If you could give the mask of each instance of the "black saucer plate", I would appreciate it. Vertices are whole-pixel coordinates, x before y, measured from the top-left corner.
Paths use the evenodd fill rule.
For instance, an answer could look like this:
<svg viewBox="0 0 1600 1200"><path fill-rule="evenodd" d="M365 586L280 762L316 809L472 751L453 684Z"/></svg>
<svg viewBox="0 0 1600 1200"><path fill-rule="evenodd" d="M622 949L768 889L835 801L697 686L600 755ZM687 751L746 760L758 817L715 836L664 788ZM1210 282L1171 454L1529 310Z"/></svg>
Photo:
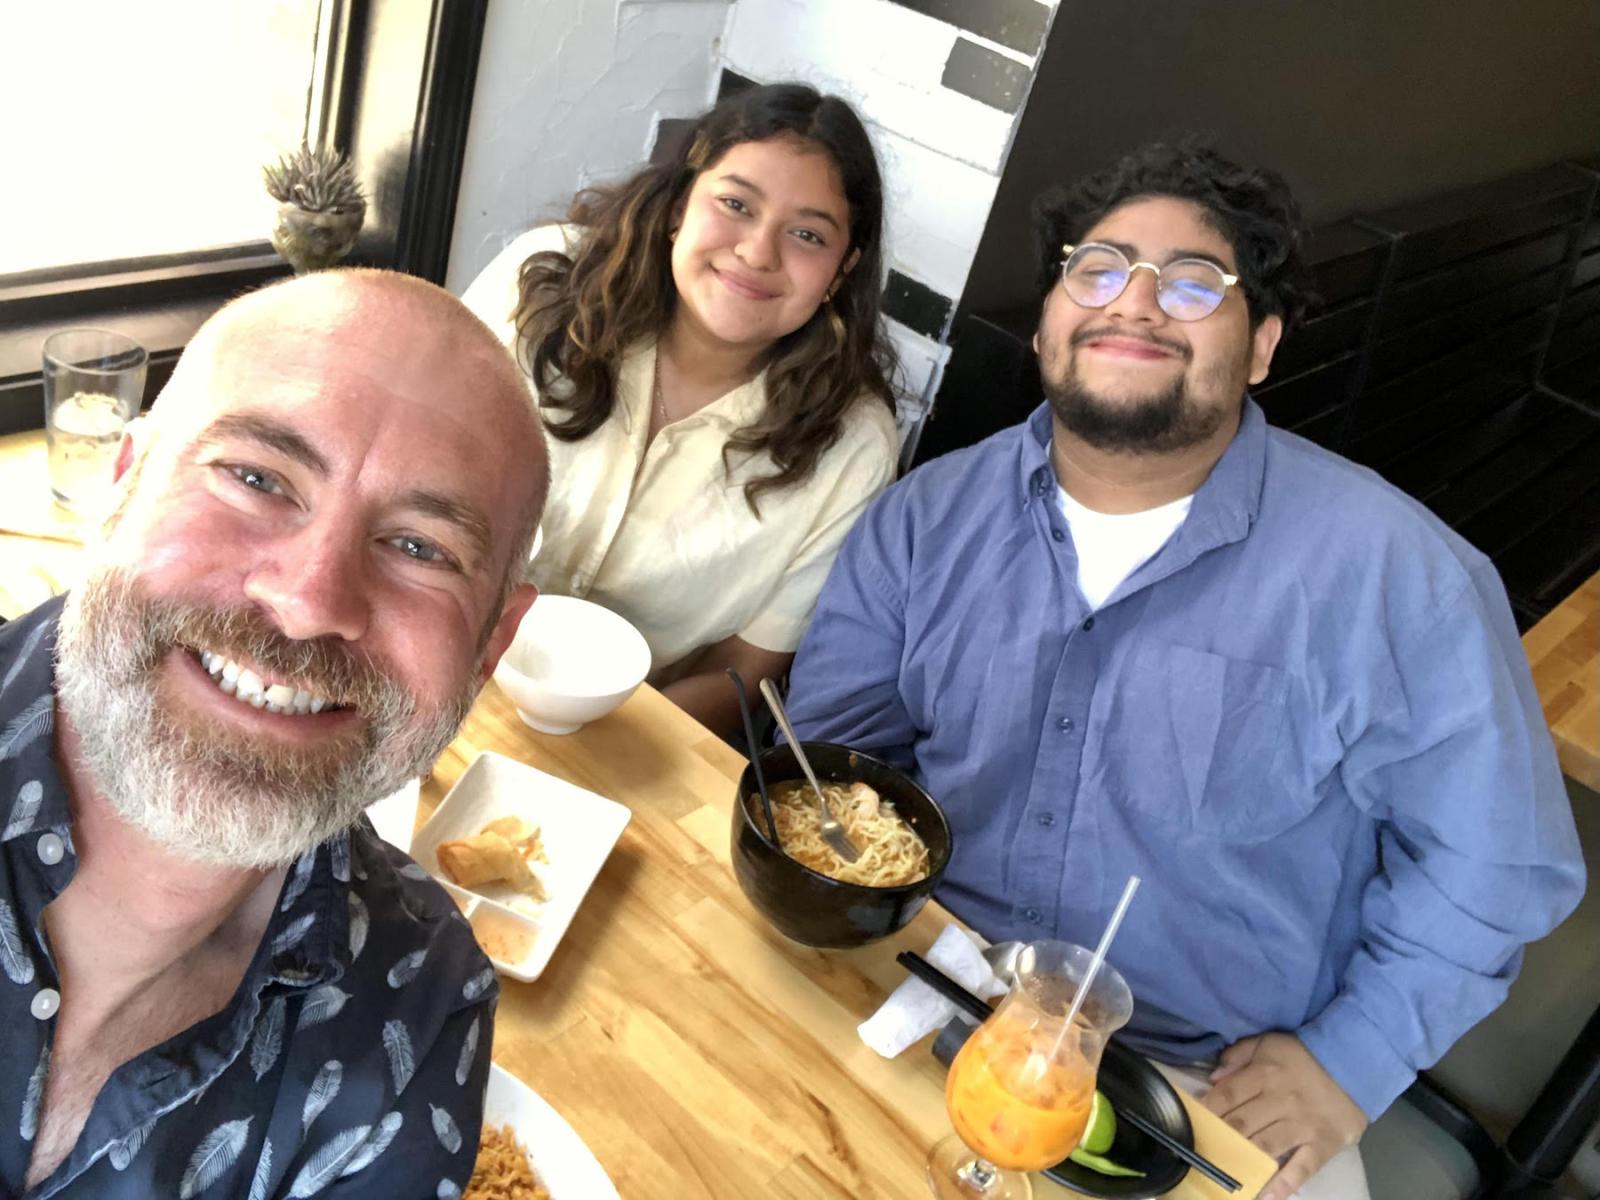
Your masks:
<svg viewBox="0 0 1600 1200"><path fill-rule="evenodd" d="M1113 1146L1104 1156L1121 1165L1146 1172L1143 1177L1120 1177L1103 1175L1068 1159L1043 1173L1069 1189L1087 1196L1136 1200L1161 1196L1179 1184L1190 1168L1142 1132L1120 1121ZM1192 1126L1182 1102L1166 1079L1140 1055L1114 1041L1107 1044L1096 1083L1118 1113L1133 1111L1189 1149L1194 1146Z"/></svg>

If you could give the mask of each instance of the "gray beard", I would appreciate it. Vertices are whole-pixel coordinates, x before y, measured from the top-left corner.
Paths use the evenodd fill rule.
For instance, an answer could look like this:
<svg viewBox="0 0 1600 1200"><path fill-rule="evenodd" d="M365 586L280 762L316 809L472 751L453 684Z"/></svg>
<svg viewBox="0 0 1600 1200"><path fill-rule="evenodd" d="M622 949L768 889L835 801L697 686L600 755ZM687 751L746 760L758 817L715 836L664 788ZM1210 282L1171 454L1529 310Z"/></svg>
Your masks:
<svg viewBox="0 0 1600 1200"><path fill-rule="evenodd" d="M66 601L58 635L56 673L58 696L78 736L82 763L118 817L170 851L203 863L250 868L283 866L356 821L367 806L427 771L453 738L478 692L473 683L432 713L419 713L413 695L368 664L342 666L365 719L361 732L329 745L325 740L303 750L265 745L219 725L181 725L159 697L155 669L180 642L176 633L188 623L218 619L209 610L148 600L125 573L112 567L93 573ZM260 633L255 640L218 648L239 649L269 668L298 647L280 636Z"/></svg>

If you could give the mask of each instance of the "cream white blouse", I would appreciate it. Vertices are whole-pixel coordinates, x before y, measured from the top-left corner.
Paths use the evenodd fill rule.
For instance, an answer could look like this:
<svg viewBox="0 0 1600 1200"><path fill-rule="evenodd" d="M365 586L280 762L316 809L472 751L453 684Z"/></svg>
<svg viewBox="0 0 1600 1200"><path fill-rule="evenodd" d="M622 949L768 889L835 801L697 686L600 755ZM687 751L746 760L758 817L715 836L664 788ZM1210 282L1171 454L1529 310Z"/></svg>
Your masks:
<svg viewBox="0 0 1600 1200"><path fill-rule="evenodd" d="M652 681L660 685L678 676L692 653L735 634L757 647L782 653L796 650L838 547L869 501L894 478L899 440L892 412L875 398L865 397L846 414L844 431L804 484L761 494L759 520L745 501L743 484L777 470L768 454L734 458L730 474L721 455L727 439L759 414L765 402L765 373L648 438L656 350L652 342L630 352L620 366L617 404L609 421L577 443L548 438L553 482L542 524L544 541L531 570L541 592L589 598L623 615L643 633L653 653ZM514 324L519 266L534 252L564 249L580 235L574 227L551 225L520 236L493 260L463 294L463 301L515 351L519 351Z"/></svg>

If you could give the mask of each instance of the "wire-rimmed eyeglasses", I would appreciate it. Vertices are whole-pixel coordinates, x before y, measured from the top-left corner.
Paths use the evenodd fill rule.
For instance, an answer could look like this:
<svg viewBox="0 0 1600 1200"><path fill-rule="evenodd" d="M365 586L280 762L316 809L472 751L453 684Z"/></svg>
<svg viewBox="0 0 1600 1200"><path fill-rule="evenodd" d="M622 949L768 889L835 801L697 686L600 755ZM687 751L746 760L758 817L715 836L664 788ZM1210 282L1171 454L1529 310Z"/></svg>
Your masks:
<svg viewBox="0 0 1600 1200"><path fill-rule="evenodd" d="M1126 291L1135 271L1146 268L1156 275L1156 301L1163 312L1179 321L1197 321L1213 313L1221 304L1229 288L1238 284L1239 276L1227 273L1211 261L1195 258L1181 258L1160 266L1146 261L1131 262L1121 250L1109 244L1092 242L1076 245L1063 245L1062 284L1069 298L1084 308L1104 308Z"/></svg>

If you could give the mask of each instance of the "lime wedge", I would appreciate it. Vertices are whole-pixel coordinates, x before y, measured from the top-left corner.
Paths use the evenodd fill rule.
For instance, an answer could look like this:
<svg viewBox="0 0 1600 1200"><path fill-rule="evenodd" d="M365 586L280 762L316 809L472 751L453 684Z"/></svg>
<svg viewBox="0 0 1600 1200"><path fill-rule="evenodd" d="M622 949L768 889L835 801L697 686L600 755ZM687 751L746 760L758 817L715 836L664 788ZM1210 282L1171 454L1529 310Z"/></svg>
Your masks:
<svg viewBox="0 0 1600 1200"><path fill-rule="evenodd" d="M1084 1133L1079 1144L1081 1149L1092 1154L1102 1154L1111 1148L1116 1136L1116 1119L1113 1107L1101 1091L1097 1089L1094 1093L1090 1112Z"/></svg>
<svg viewBox="0 0 1600 1200"><path fill-rule="evenodd" d="M1086 1151L1080 1147L1069 1154L1069 1160L1104 1175L1122 1177L1144 1177L1145 1172L1120 1165L1100 1155Z"/></svg>

